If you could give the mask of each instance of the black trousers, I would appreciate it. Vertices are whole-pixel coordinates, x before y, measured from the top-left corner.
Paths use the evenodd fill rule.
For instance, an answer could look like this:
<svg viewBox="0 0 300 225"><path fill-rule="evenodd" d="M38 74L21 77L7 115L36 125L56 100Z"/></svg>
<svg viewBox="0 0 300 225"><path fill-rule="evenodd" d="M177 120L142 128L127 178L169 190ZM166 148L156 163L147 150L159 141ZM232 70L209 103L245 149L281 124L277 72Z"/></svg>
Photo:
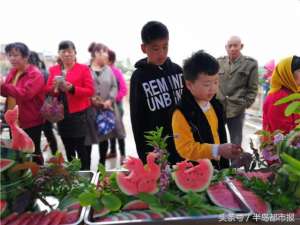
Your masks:
<svg viewBox="0 0 300 225"><path fill-rule="evenodd" d="M34 151L33 161L40 165L42 165L44 164L44 160L42 155L40 146L41 142L41 135L42 127L43 125L33 127L24 129L25 132L27 133L34 143L35 147L35 153Z"/></svg>
<svg viewBox="0 0 300 225"><path fill-rule="evenodd" d="M69 162L73 160L72 159L76 157L76 151L78 155L78 157L81 161L81 170L90 170L91 156L91 149L86 148L85 144L84 146L85 137L68 138L62 137L60 138L62 139L66 152L67 158Z"/></svg>
<svg viewBox="0 0 300 225"><path fill-rule="evenodd" d="M51 150L52 154L54 155L58 149L57 141L53 131L53 127L52 123L51 123L48 121L43 125L42 130L46 138Z"/></svg>
<svg viewBox="0 0 300 225"><path fill-rule="evenodd" d="M106 155L108 150L108 140L103 141L99 142L99 158L100 156L99 162L105 166L106 159ZM86 146L85 145L86 150L90 152L91 152L91 150L92 146L90 145Z"/></svg>
<svg viewBox="0 0 300 225"><path fill-rule="evenodd" d="M121 156L125 156L125 139L118 139L118 143ZM116 153L116 138L111 138L110 141L110 147L111 153Z"/></svg>

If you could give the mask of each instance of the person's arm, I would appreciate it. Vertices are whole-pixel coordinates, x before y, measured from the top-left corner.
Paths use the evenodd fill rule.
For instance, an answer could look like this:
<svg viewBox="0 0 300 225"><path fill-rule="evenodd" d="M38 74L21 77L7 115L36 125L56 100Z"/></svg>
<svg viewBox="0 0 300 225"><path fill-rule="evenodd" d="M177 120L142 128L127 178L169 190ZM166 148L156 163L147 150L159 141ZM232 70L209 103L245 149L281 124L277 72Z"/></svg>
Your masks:
<svg viewBox="0 0 300 225"><path fill-rule="evenodd" d="M172 125L173 133L176 138L174 139L175 141L176 150L182 158L189 160L197 160L205 158L212 159L213 157L212 151L213 147L213 144L204 143L200 143L194 140L193 133L191 132L191 128L182 113L178 110L177 110L173 112L172 121Z"/></svg>
<svg viewBox="0 0 300 225"><path fill-rule="evenodd" d="M116 97L116 101L119 102L121 102L123 98L127 95L128 90L127 87L126 82L122 73L118 68L116 71L116 77L118 81L119 85L119 88L118 93Z"/></svg>
<svg viewBox="0 0 300 225"><path fill-rule="evenodd" d="M73 95L76 97L92 97L94 94L94 85L92 77L91 72L88 67L83 67L85 68L82 68L81 74L83 81L83 82L81 85L73 84Z"/></svg>
<svg viewBox="0 0 300 225"><path fill-rule="evenodd" d="M11 96L17 99L29 100L36 96L38 94L43 91L44 85L44 79L41 73L37 70L24 75L24 76L28 76L26 82L21 86L16 86L10 83L4 83L1 87L1 93L2 93L7 96Z"/></svg>
<svg viewBox="0 0 300 225"><path fill-rule="evenodd" d="M245 96L246 100L246 107L249 108L254 102L256 98L258 90L258 65L256 61L255 61L250 71L247 88L247 92Z"/></svg>
<svg viewBox="0 0 300 225"><path fill-rule="evenodd" d="M145 129L143 125L147 119L145 116L143 106L143 102L147 100L143 98L142 88L141 90L141 84L137 79L137 78L136 74L133 74L130 81L130 112L132 129L136 146L136 149L140 159L146 159L145 149L146 147L144 136Z"/></svg>

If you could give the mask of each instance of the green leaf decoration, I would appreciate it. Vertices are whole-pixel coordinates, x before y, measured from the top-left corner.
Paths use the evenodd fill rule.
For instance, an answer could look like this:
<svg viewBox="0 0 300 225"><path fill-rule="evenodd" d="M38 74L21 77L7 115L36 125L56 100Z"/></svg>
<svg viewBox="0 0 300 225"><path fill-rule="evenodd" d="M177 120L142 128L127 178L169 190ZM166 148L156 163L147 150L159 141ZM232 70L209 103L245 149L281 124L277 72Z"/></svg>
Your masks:
<svg viewBox="0 0 300 225"><path fill-rule="evenodd" d="M286 109L285 112L285 116L290 116L290 115L295 113L300 112L300 102L296 101L291 103L290 103Z"/></svg>
<svg viewBox="0 0 300 225"><path fill-rule="evenodd" d="M276 103L275 101L275 105L279 105L290 102L290 101L299 100L300 100L300 93L294 93L290 95L277 101Z"/></svg>
<svg viewBox="0 0 300 225"><path fill-rule="evenodd" d="M83 206L96 205L97 203L97 197L96 193L86 191L82 193L78 196L78 200L79 199L81 205Z"/></svg>
<svg viewBox="0 0 300 225"><path fill-rule="evenodd" d="M105 208L107 208L111 211L117 211L121 208L122 204L122 203L119 198L115 195L111 193L107 194L105 194L101 199L101 201L103 204Z"/></svg>

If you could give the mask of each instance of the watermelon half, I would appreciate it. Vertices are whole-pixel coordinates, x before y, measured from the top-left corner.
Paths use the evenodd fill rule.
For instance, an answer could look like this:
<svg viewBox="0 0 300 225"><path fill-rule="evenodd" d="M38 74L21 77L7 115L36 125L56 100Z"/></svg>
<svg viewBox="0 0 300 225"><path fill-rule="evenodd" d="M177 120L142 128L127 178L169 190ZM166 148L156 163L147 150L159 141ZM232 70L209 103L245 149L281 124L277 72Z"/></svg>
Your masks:
<svg viewBox="0 0 300 225"><path fill-rule="evenodd" d="M213 167L210 160L208 159L202 159L200 160L199 160L197 165L193 166L194 165L190 162L184 161L178 163L173 167L175 170L172 174L172 176L178 188L184 192L192 191L196 192L200 192L206 189L209 185L213 175Z"/></svg>

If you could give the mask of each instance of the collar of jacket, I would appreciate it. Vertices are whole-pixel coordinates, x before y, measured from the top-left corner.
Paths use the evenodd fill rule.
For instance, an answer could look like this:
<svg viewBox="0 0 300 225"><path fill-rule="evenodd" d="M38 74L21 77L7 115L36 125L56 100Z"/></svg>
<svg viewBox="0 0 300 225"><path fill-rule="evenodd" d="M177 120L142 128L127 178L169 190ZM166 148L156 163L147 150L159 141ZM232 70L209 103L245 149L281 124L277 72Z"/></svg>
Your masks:
<svg viewBox="0 0 300 225"><path fill-rule="evenodd" d="M190 91L185 88L183 92L182 98L180 102L177 107L183 114L191 127L193 135L196 141L203 143L214 143L213 137L209 123L205 115L195 100ZM214 109L218 118L218 131L221 143L226 143L227 141L226 132L224 128L225 124L225 119L222 106L214 96L210 103Z"/></svg>

